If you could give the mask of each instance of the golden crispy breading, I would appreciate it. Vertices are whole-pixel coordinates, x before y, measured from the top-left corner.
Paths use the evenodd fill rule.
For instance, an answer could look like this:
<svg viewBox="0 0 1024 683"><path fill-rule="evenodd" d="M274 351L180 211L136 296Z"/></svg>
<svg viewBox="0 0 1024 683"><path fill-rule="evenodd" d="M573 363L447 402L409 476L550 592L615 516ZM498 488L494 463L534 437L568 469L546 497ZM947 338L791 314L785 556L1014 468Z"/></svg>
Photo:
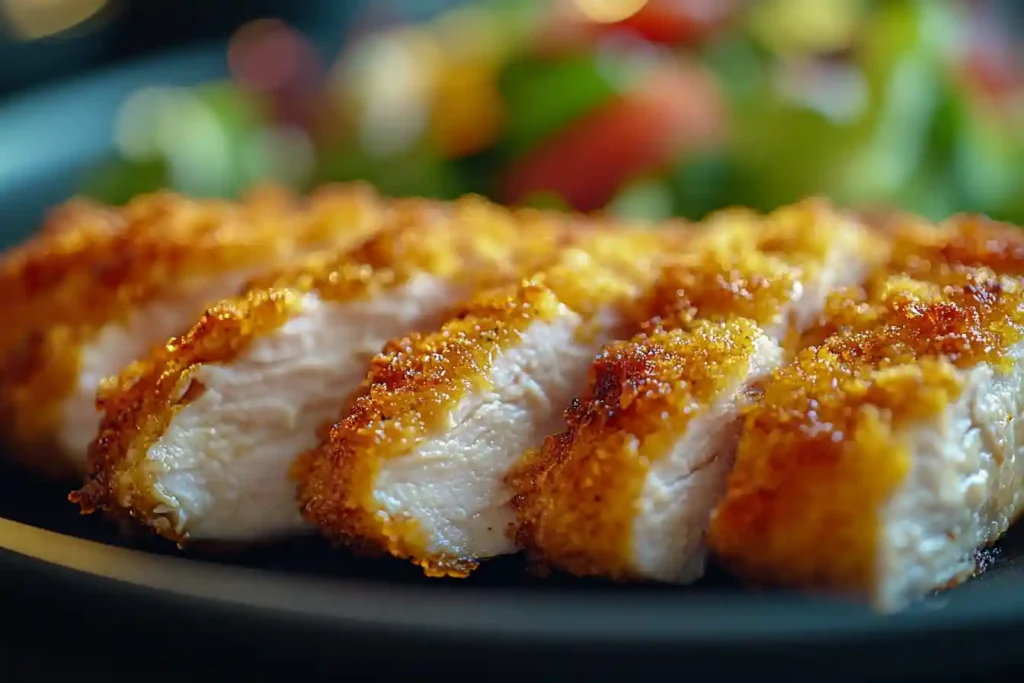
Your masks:
<svg viewBox="0 0 1024 683"><path fill-rule="evenodd" d="M892 270L904 272L916 278L937 282L961 266L989 268L997 273L1016 276L1024 275L1024 235L1020 228L976 215L960 215L952 218L937 226L913 217L903 217L894 221L888 230L893 242Z"/></svg>
<svg viewBox="0 0 1024 683"><path fill-rule="evenodd" d="M550 259L558 248L586 236L599 234L614 228L593 225L581 227L571 217L535 212L515 212L474 196L469 196L450 203L413 199L396 200L392 203L387 229L351 250L333 250L316 255L296 265L266 273L250 281L248 289L292 287L317 292L325 299L346 300L371 296L381 288L400 284L416 274L425 273L449 280L465 279L475 287L503 281L513 274Z"/></svg>
<svg viewBox="0 0 1024 683"><path fill-rule="evenodd" d="M731 252L723 252L715 248L705 251L697 247L697 253L684 255L672 260L636 309L639 327L645 331L655 331L666 328L685 327L699 319L721 320L742 317L751 318L765 327L782 323L788 306L801 294L800 280L804 273L803 269L757 250L757 234L752 231L743 247Z"/></svg>
<svg viewBox="0 0 1024 683"><path fill-rule="evenodd" d="M477 565L475 558L440 556L431 552L426 539L412 519L398 519L384 513L374 499L375 479L382 462L413 452L417 446L445 428L455 407L471 393L489 385L491 370L497 358L538 321L551 321L569 309L587 318L599 311L625 307L657 274L657 265L674 240L645 233L619 232L568 250L560 258L561 262L514 286L488 291L469 301L439 332L396 340L374 361L364 390L318 448L299 459L295 469L303 515L327 535L366 551L384 552L413 561L431 575L463 576Z"/></svg>
<svg viewBox="0 0 1024 683"><path fill-rule="evenodd" d="M956 216L937 226L914 216L897 215L888 217L879 227L881 233L890 243L889 256L862 285L842 288L830 294L819 320L805 331L797 346L804 347L818 344L837 332L854 328L865 329L877 323L872 316L877 310L865 302L883 300L893 292L895 296L905 296L909 289L963 282L965 274L977 268L987 268L1000 275L1024 276L1024 230L979 216L968 215ZM893 279L896 274L903 274L904 279Z"/></svg>
<svg viewBox="0 0 1024 683"><path fill-rule="evenodd" d="M73 467L54 444L56 431L63 418L64 403L78 385L83 350L106 325L122 323L135 311L151 302L175 298L190 282L201 283L221 275L268 267L320 247L357 243L376 230L389 213L374 191L362 185L328 186L302 200L279 188L265 187L238 203L216 200L194 200L167 192L140 196L120 210L76 199L55 211L38 235L0 257L0 286L6 294L0 308L7 322L0 335L0 426L15 456L54 476L71 475Z"/></svg>
<svg viewBox="0 0 1024 683"><path fill-rule="evenodd" d="M888 240L853 217L836 209L828 200L812 198L778 208L766 214L738 207L723 209L713 213L700 224L709 233L716 236L709 244L717 243L721 251L748 251L754 246L749 242L753 233L759 250L765 254L778 256L793 261L802 259L810 263L821 263L836 246L837 232L843 231L850 234L842 237L852 239L860 257L877 260L888 256Z"/></svg>
<svg viewBox="0 0 1024 683"><path fill-rule="evenodd" d="M311 292L322 300L337 302L368 298L408 282L415 275L428 275L463 285L469 292L483 285L504 282L550 258L561 245L583 238L596 239L601 230L588 231L553 215L533 215L524 220L511 211L472 197L450 204L417 200L395 201L387 227L357 248L314 255L299 265L286 267L253 280L248 294L218 303L189 333L139 362L103 392L101 402L105 410L99 437L90 450L87 485L72 498L87 512L101 508L121 515L127 512L167 536L184 541L157 510L162 506L145 474L144 459L149 449L163 434L176 412L199 394L180 392L177 388L205 363L231 363L258 337L278 330L298 309L298 299Z"/></svg>
<svg viewBox="0 0 1024 683"><path fill-rule="evenodd" d="M589 393L567 410L567 430L547 438L542 449L526 455L507 479L517 493L512 500L518 519L517 541L540 561L580 575L599 575L618 580L638 578L632 558L633 522L638 512L644 483L652 464L665 455L691 418L698 415L722 392L741 383L749 371L751 355L756 352L755 340L763 333L753 321L741 317L719 322L700 320L687 329L661 330L606 347L592 367Z"/></svg>
<svg viewBox="0 0 1024 683"><path fill-rule="evenodd" d="M520 336L534 321L552 319L561 304L554 292L533 281L476 297L441 333L396 340L373 363L368 378L368 391L356 399L350 412L331 428L324 445L300 458L294 470L300 481L300 503L304 516L327 534L365 551L382 552L413 559L431 574L461 576L476 566L472 558L431 557L414 521L396 519L376 514L372 495L378 462L405 454L431 433L442 428L455 405L464 395L486 380L483 373L493 358Z"/></svg>
<svg viewBox="0 0 1024 683"><path fill-rule="evenodd" d="M253 290L247 296L223 301L210 308L192 329L153 352L149 358L135 362L99 390L97 404L103 414L97 437L89 448L87 482L83 488L69 497L87 513L100 509L111 511L114 518L130 515L168 535L174 534L166 520L154 511L160 503L153 497L153 487L147 469L138 466L149 446L164 433L177 412L201 395L205 388L192 376L202 364L230 361L241 353L258 337L280 327L299 308L302 292L292 289Z"/></svg>
<svg viewBox="0 0 1024 683"><path fill-rule="evenodd" d="M812 297L824 297L827 289L835 286L833 271L845 271L845 276L866 276L893 260L891 239L848 215L836 211L829 202L819 199L808 199L773 211L765 215L741 208L726 209L712 214L700 227L702 238L699 249L694 249L693 253L705 253L711 250L727 256L742 255L754 251L781 259L794 268L800 268L800 276L805 285L813 286ZM799 339L787 340L787 346L798 346ZM796 321L807 327L814 319ZM651 308L648 313L654 318L658 312Z"/></svg>
<svg viewBox="0 0 1024 683"><path fill-rule="evenodd" d="M911 461L899 431L919 419L936 415L958 398L963 387L959 369L990 363L997 367L1007 362L1005 352L1024 338L1024 294L1018 281L988 271L958 269L943 278L946 284L916 283L904 276L894 276L884 298L845 309L844 330L803 351L767 383L761 404L750 412L726 496L711 524L711 545L725 563L750 579L869 592L875 582L881 508L906 478Z"/></svg>
<svg viewBox="0 0 1024 683"><path fill-rule="evenodd" d="M537 560L579 574L596 574L618 579L639 578L633 554L635 520L640 513L643 487L652 467L672 450L692 419L703 414L729 389L741 388L768 338L781 343L794 327L795 303L806 293L820 302L822 284L830 279L829 269L839 267L858 274L887 257L886 244L863 226L835 212L824 202L812 200L762 215L743 210L726 210L708 219L707 236L667 268L638 311L644 333L629 341L610 344L592 366L589 391L568 410L566 431L548 438L541 449L527 454L508 479L518 493L513 500L520 525L516 538Z"/></svg>
<svg viewBox="0 0 1024 683"><path fill-rule="evenodd" d="M375 230L386 207L369 187L361 185L330 186L301 201L276 188L265 188L236 203L222 200L194 200L168 191L139 196L119 210L76 199L53 212L44 228L31 240L4 253L0 263L0 287L6 293L0 309L7 323L1 339L13 341L25 330L45 328L57 321L70 325L105 325L131 313L136 306L177 288L190 277L263 265L317 245L333 246L340 240L356 241Z"/></svg>

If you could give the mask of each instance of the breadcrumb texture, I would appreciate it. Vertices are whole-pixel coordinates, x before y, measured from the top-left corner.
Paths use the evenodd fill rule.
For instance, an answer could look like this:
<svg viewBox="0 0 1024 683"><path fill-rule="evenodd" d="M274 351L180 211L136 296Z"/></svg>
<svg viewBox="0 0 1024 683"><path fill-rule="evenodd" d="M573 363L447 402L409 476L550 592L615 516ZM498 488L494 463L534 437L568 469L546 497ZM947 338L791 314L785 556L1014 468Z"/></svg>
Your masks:
<svg viewBox="0 0 1024 683"><path fill-rule="evenodd" d="M881 301L907 288L921 287L926 283L957 286L971 268L987 269L997 274L1018 277L1024 274L1024 231L1014 226L973 215L956 216L938 225L911 216L896 215L874 226L890 245L887 259L862 286L843 288L830 294L820 318L803 333L799 346L804 347L820 344L832 334L857 329L868 329L877 324L880 309L871 305L868 301Z"/></svg>
<svg viewBox="0 0 1024 683"><path fill-rule="evenodd" d="M303 199L277 187L263 187L239 202L191 199L167 192L140 196L121 209L76 199L54 210L40 232L27 242L6 252L0 260L0 312L8 322L0 332L0 427L13 445L9 450L30 465L54 475L70 475L51 438L60 420L64 400L77 386L82 350L105 325L120 323L143 305L177 293L184 283L279 263L321 246L357 242L376 230L386 214L386 207L372 190L362 185L328 186Z"/></svg>
<svg viewBox="0 0 1024 683"><path fill-rule="evenodd" d="M738 384L747 371L760 328L750 319L734 318L724 322L698 321L689 329L662 330L608 346L591 368L591 390L583 399L574 401L567 412L567 430L547 438L542 449L526 456L508 478L516 494L512 500L518 519L517 541L540 561L580 575L599 575L618 580L637 579L632 559L633 526L646 476L653 462L670 450L678 434L685 432L688 422L727 388Z"/></svg>
<svg viewBox="0 0 1024 683"><path fill-rule="evenodd" d="M321 300L339 302L371 297L424 274L463 283L469 288L513 278L520 270L551 256L560 245L587 233L578 230L568 219L537 213L518 215L474 196L450 204L421 200L399 200L392 203L388 220L378 233L353 249L317 253L300 264L283 268L251 281L247 294L225 300L209 310L192 330L135 364L102 391L100 404L104 411L99 436L90 449L86 485L70 497L87 513L101 508L117 516L129 515L177 541L183 542L159 512L162 503L155 494L145 463L149 449L165 432L177 412L200 394L199 390L185 390L180 387L196 385L190 379L204 363L228 364L245 351L256 338L273 333L301 310L299 302L304 294L315 293Z"/></svg>
<svg viewBox="0 0 1024 683"><path fill-rule="evenodd" d="M843 238L849 238L852 246L866 258L880 258L888 255L887 236L869 228L851 216L839 211L827 199L811 198L763 214L743 207L734 207L714 212L703 223L710 238L709 244L717 244L718 250L746 252L756 249L764 254L782 257L794 264L822 268L826 258L836 245L837 232L847 233Z"/></svg>
<svg viewBox="0 0 1024 683"><path fill-rule="evenodd" d="M638 324L642 330L655 331L665 328L685 327L700 319L721 320L745 316L766 326L776 323L783 317L785 308L797 298L801 291L801 278L811 263L806 253L799 253L799 244L792 244L791 259L784 260L758 248L761 236L760 223L744 221L715 229L706 240L697 241L691 249L670 261L637 308Z"/></svg>
<svg viewBox="0 0 1024 683"><path fill-rule="evenodd" d="M6 293L0 309L8 322L0 338L5 344L25 330L49 327L56 321L66 325L94 326L119 321L140 305L173 290L191 278L272 263L291 253L319 244L329 246L349 237L353 242L374 231L386 209L379 197L366 185L328 186L303 199L277 187L261 187L239 202L189 198L169 192L141 195L119 209L77 198L53 211L41 230L31 240L6 252L0 262L0 288Z"/></svg>
<svg viewBox="0 0 1024 683"><path fill-rule="evenodd" d="M946 277L955 277L955 271L964 266L989 268L997 273L1017 276L1024 275L1024 234L1019 227L974 215L960 215L952 218L937 226L917 218L901 216L886 227L893 240L892 268L921 279L939 281Z"/></svg>
<svg viewBox="0 0 1024 683"><path fill-rule="evenodd" d="M964 390L958 370L982 363L1003 367L1006 350L1024 337L1024 300L1019 281L984 269L950 267L942 277L944 284L914 280L904 275L894 275L878 296L843 308L840 331L800 353L794 362L778 371L766 385L762 402L749 413L727 495L712 518L710 545L726 565L752 580L863 592L873 589L883 505L904 481L910 468L909 453L900 435L905 427L942 412Z"/></svg>
<svg viewBox="0 0 1024 683"><path fill-rule="evenodd" d="M438 332L395 340L373 363L365 392L355 400L352 409L332 427L321 445L298 460L295 469L303 515L326 535L364 552L385 553L411 560L433 576L466 576L477 564L473 558L434 555L414 520L394 518L384 512L374 498L375 482L382 461L410 453L426 439L444 430L453 411L469 393L488 387L491 367L502 352L519 342L528 328L537 321L550 321L567 308L587 318L602 309L632 302L657 271L655 265L674 238L619 232L563 252L558 263L515 286L486 291L471 300ZM597 254L586 251L590 245Z"/></svg>
<svg viewBox="0 0 1024 683"><path fill-rule="evenodd" d="M370 297L381 291L409 281L414 275L427 274L448 280L461 280L474 288L501 283L517 273L537 267L552 258L559 248L603 235L614 228L603 224L583 225L576 217L533 211L506 209L477 196L468 196L451 203L417 199L394 200L384 229L355 248L322 252L292 267L279 269L252 280L248 288L293 288L317 292L326 300L343 301Z"/></svg>
<svg viewBox="0 0 1024 683"><path fill-rule="evenodd" d="M810 200L763 215L738 208L721 212L708 219L707 233L689 253L667 267L640 309L644 333L627 342L609 345L592 366L589 392L567 410L567 430L548 438L541 449L528 453L508 479L518 494L512 499L518 518L517 542L528 549L538 565L552 565L579 575L602 575L617 580L634 579L633 524L640 510L642 488L652 465L667 454L693 417L700 414L729 387L736 387L749 367L755 338L768 327L784 338L792 325L790 311L809 283L819 280L840 246L857 250L853 257L879 262L886 254L882 241L863 226L837 213L826 201Z"/></svg>
<svg viewBox="0 0 1024 683"><path fill-rule="evenodd" d="M98 434L88 452L88 473L85 487L69 496L71 501L79 504L85 514L102 508L121 520L133 518L168 536L174 536L168 519L156 513L160 503L154 494L153 481L144 463L148 447L161 437L178 411L203 394L204 386L193 377L202 364L227 362L244 351L256 337L278 328L300 309L302 293L296 289L254 290L243 298L227 300L210 308L189 332L168 342L147 359L135 362L99 390L97 405L104 412Z"/></svg>

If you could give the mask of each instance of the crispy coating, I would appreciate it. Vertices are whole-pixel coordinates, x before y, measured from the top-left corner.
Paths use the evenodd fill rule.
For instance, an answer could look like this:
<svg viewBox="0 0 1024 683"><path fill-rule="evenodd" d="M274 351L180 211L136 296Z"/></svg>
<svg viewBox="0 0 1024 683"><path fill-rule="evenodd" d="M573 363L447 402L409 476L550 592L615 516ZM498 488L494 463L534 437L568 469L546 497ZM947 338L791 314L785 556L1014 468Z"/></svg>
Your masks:
<svg viewBox="0 0 1024 683"><path fill-rule="evenodd" d="M738 386L746 376L757 338L764 334L753 321L740 317L722 321L698 320L689 328L664 329L606 347L592 366L589 394L572 404L566 414L567 430L547 438L542 449L526 455L507 479L516 492L512 500L518 519L517 541L541 563L556 566L578 575L598 575L617 580L641 579L632 561L633 522L638 512L645 479L654 462L665 456L689 422L729 387Z"/></svg>
<svg viewBox="0 0 1024 683"><path fill-rule="evenodd" d="M900 271L919 279L939 282L946 277L957 277L954 271L963 266L989 268L997 273L1017 276L1024 275L1024 235L1018 227L975 215L961 215L952 218L937 226L916 218L904 217L894 221L888 230L892 237L893 249L891 269Z"/></svg>
<svg viewBox="0 0 1024 683"><path fill-rule="evenodd" d="M463 284L470 290L486 283L505 281L551 256L560 245L590 234L552 215L536 215L525 221L515 214L477 198L467 198L450 205L420 200L395 201L387 225L376 235L354 249L320 253L295 266L286 267L252 280L247 294L225 300L207 312L193 329L134 365L102 392L100 403L105 412L98 437L89 451L87 484L71 497L86 513L102 508L115 516L128 514L176 541L184 542L164 517L145 466L146 452L162 436L176 413L200 393L178 390L205 363L231 363L258 337L273 333L299 311L301 296L311 293L326 301L347 301L368 298L424 274Z"/></svg>
<svg viewBox="0 0 1024 683"><path fill-rule="evenodd" d="M159 438L179 411L204 392L203 385L193 377L203 364L226 362L242 353L256 338L278 328L300 309L302 292L292 289L253 290L244 297L226 300L210 308L193 328L154 351L150 357L133 363L99 390L97 404L103 414L97 437L90 446L88 457L88 477L84 487L69 497L87 513L100 509L111 511L114 518L133 517L172 538L174 533L167 519L160 515L151 477L142 463L149 446Z"/></svg>
<svg viewBox="0 0 1024 683"><path fill-rule="evenodd" d="M984 269L954 268L944 277L945 285L915 281L903 275L894 275L882 296L844 309L844 329L802 352L767 383L762 402L749 413L727 495L712 519L710 538L713 549L727 565L749 578L770 582L864 591L873 588L882 508L908 475L911 460L899 430L919 420L938 414L959 397L963 387L959 370L985 363L1002 366L1007 349L1024 338L1024 298L1019 281Z"/></svg>
<svg viewBox="0 0 1024 683"><path fill-rule="evenodd" d="M369 297L381 290L406 282L414 275L425 273L449 280L464 280L476 287L501 283L511 275L541 264L550 259L557 250L578 240L604 234L611 227L579 225L573 218L548 213L512 211L475 196L468 196L451 203L414 199L398 200L392 203L386 229L351 250L334 250L318 254L292 267L282 268L253 279L247 286L251 289L288 287L318 292L323 299L342 301Z"/></svg>
<svg viewBox="0 0 1024 683"><path fill-rule="evenodd" d="M0 426L14 453L30 465L54 476L75 476L54 442L54 431L61 422L64 401L77 387L82 351L105 325L121 322L146 303L174 296L186 283L203 281L221 274L270 266L320 246L356 243L378 229L388 209L367 186L328 186L302 200L277 187L260 188L238 203L216 200L193 200L168 192L140 196L120 210L77 199L55 210L36 238L6 252L0 260L0 285L5 293L0 309L8 323L0 333Z"/></svg>
<svg viewBox="0 0 1024 683"><path fill-rule="evenodd" d="M856 252L843 255L870 263L882 261L887 254L884 244L860 224L838 215L826 202L811 200L763 216L743 210L729 210L710 217L708 239L699 242L690 253L668 266L639 311L645 318L638 337L608 346L593 365L588 392L568 409L566 431L548 438L541 449L526 454L508 480L518 493L513 499L519 524L516 539L540 564L554 565L577 574L594 574L620 580L637 578L633 558L633 522L640 510L642 489L652 465L667 455L689 423L730 387L738 387L749 371L757 340L766 335L787 338L795 301L834 264L835 255L848 247Z"/></svg>
<svg viewBox="0 0 1024 683"><path fill-rule="evenodd" d="M818 320L805 331L796 346L806 347L822 343L828 337L841 331L869 328L877 323L873 316L878 310L866 302L883 300L891 295L902 296L907 289L926 287L928 283L940 285L961 283L966 274L977 268L988 269L999 275L1024 276L1024 233L1019 228L975 215L956 216L937 226L916 217L901 214L889 217L875 226L890 244L887 258L862 285L842 288L831 293ZM904 275L903 279L896 278L895 274Z"/></svg>
<svg viewBox="0 0 1024 683"><path fill-rule="evenodd" d="M530 280L523 285L492 292L474 299L441 333L396 340L372 363L367 393L357 398L351 411L331 428L325 444L300 459L295 469L300 481L299 498L304 516L328 534L363 551L387 553L416 560L429 574L459 576L468 573L476 564L471 558L432 557L415 521L376 514L372 494L379 461L407 453L431 433L441 429L462 396L484 384L486 371L494 357L516 341L533 322L553 318L561 305L554 292Z"/></svg>
<svg viewBox="0 0 1024 683"><path fill-rule="evenodd" d="M642 315L641 328L648 331L687 326L700 319L721 320L740 317L749 318L764 326L781 323L787 308L800 294L801 269L756 251L746 251L732 254L704 254L695 259L682 258L667 266L638 309Z"/></svg>
<svg viewBox="0 0 1024 683"><path fill-rule="evenodd" d="M321 445L298 460L295 470L303 516L330 537L367 552L386 553L411 560L433 576L464 576L476 566L475 558L434 555L414 520L391 518L374 499L375 480L382 462L413 452L417 446L446 427L452 412L467 395L488 386L491 368L502 352L518 342L533 323L550 320L568 308L587 318L599 311L623 307L634 300L657 273L656 265L671 241L648 234L619 232L563 252L560 262L515 286L488 291L469 301L439 332L396 340L373 363L364 393L356 399L351 409L334 425Z"/></svg>
<svg viewBox="0 0 1024 683"><path fill-rule="evenodd" d="M736 207L718 210L703 221L704 230L715 236L713 243L722 251L749 251L753 246L751 239L755 240L758 251L810 266L816 264L820 268L831 251L835 248L837 239L848 239L861 257L877 261L888 257L891 238L887 233L872 229L851 215L839 211L827 200L820 198L809 198L764 214L745 208Z"/></svg>
<svg viewBox="0 0 1024 683"><path fill-rule="evenodd" d="M6 293L0 311L8 322L0 339L8 343L23 331L49 327L56 321L69 325L98 326L122 319L139 305L174 290L189 278L268 264L318 244L333 245L344 239L356 241L375 230L386 207L372 190L364 185L329 186L303 200L275 187L262 188L240 202L192 199L168 192L141 195L119 210L77 199L54 211L40 233L25 243L6 252L0 260L0 287Z"/></svg>

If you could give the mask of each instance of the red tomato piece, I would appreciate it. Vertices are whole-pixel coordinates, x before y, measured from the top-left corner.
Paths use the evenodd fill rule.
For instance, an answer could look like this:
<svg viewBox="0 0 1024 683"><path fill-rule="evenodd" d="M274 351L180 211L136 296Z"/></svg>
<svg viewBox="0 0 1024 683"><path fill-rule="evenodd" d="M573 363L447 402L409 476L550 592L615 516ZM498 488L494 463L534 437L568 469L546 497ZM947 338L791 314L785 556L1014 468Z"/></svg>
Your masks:
<svg viewBox="0 0 1024 683"><path fill-rule="evenodd" d="M536 192L555 192L576 210L589 211L603 207L625 183L632 179L665 166L686 150L717 141L724 131L724 115L721 97L711 76L699 67L674 63L656 70L636 90L609 103L573 124L553 139L530 152L508 171L501 186L501 199L513 204Z"/></svg>

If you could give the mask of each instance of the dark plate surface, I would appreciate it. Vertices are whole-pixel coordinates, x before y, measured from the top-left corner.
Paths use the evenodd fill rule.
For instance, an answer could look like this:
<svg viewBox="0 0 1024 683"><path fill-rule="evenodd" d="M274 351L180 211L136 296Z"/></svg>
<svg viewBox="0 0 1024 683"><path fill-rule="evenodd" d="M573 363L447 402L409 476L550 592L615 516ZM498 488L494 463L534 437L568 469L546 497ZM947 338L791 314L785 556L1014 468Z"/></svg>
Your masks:
<svg viewBox="0 0 1024 683"><path fill-rule="evenodd" d="M20 619L16 602L37 616L46 609L53 629L64 625L103 641L114 631L123 639L157 630L172 638L146 638L134 650L162 657L169 650L226 661L290 656L323 666L373 660L378 667L448 659L463 666L476 661L529 670L540 656L553 667L602 672L653 664L684 666L687 673L785 673L791 679L860 679L869 675L933 679L938 674L959 675L1024 659L1018 647L1024 623L1024 528L983 557L988 569L981 578L893 617L878 617L860 606L784 593L746 591L718 571L694 587L614 586L556 576L542 581L529 578L516 557L491 563L465 581L430 581L400 562L356 560L311 538L216 558L181 552L154 539L123 540L100 519L79 517L62 488L0 465L0 620ZM0 106L0 237L6 246L30 231L46 207L71 193L83 168L110 150L110 128L117 105L133 89L143 84L186 83L224 74L221 47L170 55L30 95Z"/></svg>

